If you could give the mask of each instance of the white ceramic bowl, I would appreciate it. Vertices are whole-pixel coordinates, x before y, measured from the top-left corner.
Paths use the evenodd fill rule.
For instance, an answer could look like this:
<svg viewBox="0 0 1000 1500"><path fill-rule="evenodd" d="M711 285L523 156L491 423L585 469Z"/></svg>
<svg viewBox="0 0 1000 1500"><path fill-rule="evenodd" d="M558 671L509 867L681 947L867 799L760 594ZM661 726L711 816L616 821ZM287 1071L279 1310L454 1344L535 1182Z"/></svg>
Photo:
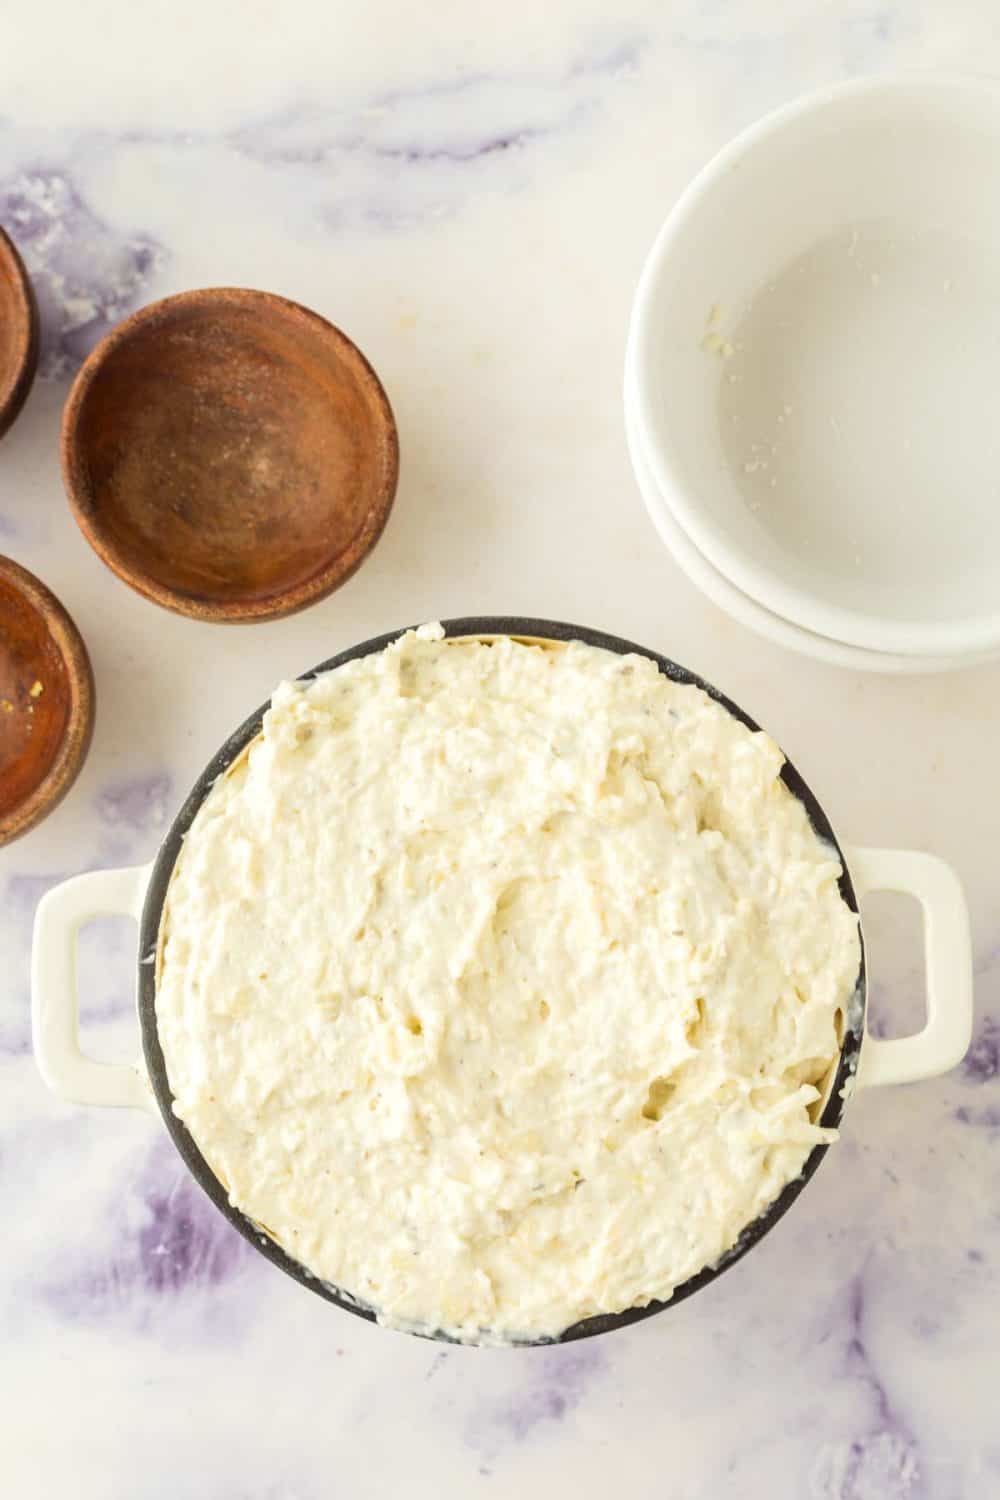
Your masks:
<svg viewBox="0 0 1000 1500"><path fill-rule="evenodd" d="M656 487L642 445L631 404L626 402L626 435L635 477L650 515L661 538L686 576L717 606L757 634L777 644L838 667L884 674L923 674L956 670L995 660L997 652L979 656L932 657L886 653L866 650L805 630L769 610L737 588L711 565L696 547Z"/></svg>
<svg viewBox="0 0 1000 1500"><path fill-rule="evenodd" d="M771 114L723 150L692 183L670 214L647 260L634 305L625 383L655 490L707 564L765 611L812 635L867 651L948 661L1000 651L1000 432L995 395L1000 374L1000 198L990 189L1000 151L1000 89L985 80L919 78L855 82L807 98Z"/></svg>

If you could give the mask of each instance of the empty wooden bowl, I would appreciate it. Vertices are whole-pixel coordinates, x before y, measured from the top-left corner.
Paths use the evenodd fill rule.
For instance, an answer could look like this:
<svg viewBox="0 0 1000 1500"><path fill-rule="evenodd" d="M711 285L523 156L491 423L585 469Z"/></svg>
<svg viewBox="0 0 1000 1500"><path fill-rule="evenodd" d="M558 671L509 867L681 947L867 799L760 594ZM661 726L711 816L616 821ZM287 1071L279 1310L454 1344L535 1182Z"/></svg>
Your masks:
<svg viewBox="0 0 1000 1500"><path fill-rule="evenodd" d="M34 379L39 359L39 326L37 309L29 277L18 253L7 235L0 228L0 438L8 430L21 410Z"/></svg>
<svg viewBox="0 0 1000 1500"><path fill-rule="evenodd" d="M84 762L92 734L94 710L94 684L89 659L80 634L60 602L36 577L7 558L0 557L0 845L20 836L52 810L70 788Z"/></svg>
<svg viewBox="0 0 1000 1500"><path fill-rule="evenodd" d="M278 296L242 288L185 292L146 307L115 328L86 360L72 388L63 417L62 452L64 480L72 509L85 536L107 565L138 592L172 610L208 621L254 621L290 614L329 594L352 574L375 544L391 510L398 474L398 433L388 400L372 368L348 337L314 312Z"/></svg>

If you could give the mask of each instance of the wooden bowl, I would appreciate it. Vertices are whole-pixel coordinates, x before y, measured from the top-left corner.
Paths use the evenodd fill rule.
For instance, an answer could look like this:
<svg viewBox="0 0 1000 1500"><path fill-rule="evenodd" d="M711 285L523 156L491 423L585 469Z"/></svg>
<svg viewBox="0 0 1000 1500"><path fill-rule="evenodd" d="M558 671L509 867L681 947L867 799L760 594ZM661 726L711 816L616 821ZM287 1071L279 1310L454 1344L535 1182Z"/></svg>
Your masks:
<svg viewBox="0 0 1000 1500"><path fill-rule="evenodd" d="M0 556L0 846L15 839L51 811L70 788L84 762L92 734L94 711L94 683L88 654L76 626L55 596L33 575L10 560Z"/></svg>
<svg viewBox="0 0 1000 1500"><path fill-rule="evenodd" d="M39 355L39 325L37 308L30 280L21 258L8 236L0 228L0 438L9 429L21 410L35 377Z"/></svg>
<svg viewBox="0 0 1000 1500"><path fill-rule="evenodd" d="M212 289L183 293L145 307L114 329L86 360L70 392L61 427L63 475L71 506L86 538L107 565L138 592L171 610L206 621L254 621L290 614L329 594L355 571L380 536L393 502L398 474L398 433L388 400L371 366L348 338L316 313L276 295L242 289Z"/></svg>

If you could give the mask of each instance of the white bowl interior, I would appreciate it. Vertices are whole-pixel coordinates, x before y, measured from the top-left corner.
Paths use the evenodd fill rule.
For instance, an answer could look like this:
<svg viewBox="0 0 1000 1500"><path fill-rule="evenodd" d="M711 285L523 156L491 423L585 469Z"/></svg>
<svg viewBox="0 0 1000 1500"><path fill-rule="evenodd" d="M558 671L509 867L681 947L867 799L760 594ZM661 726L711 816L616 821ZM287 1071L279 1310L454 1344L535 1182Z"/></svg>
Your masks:
<svg viewBox="0 0 1000 1500"><path fill-rule="evenodd" d="M1000 637L1000 417L1000 198L991 188L1000 149L1000 93L988 84L924 81L854 87L778 112L727 149L694 183L668 220L643 275L635 315L635 375L641 422L657 480L697 545L735 584L802 625L855 644L905 652L986 648Z"/></svg>
<svg viewBox="0 0 1000 1500"><path fill-rule="evenodd" d="M715 605L760 636L786 648L838 667L887 675L946 672L994 661L996 654L944 656L893 654L857 647L811 632L773 613L749 595L743 593L708 561L688 536L654 481L634 412L634 402L627 391L625 406L626 437L638 486L657 531L683 572Z"/></svg>

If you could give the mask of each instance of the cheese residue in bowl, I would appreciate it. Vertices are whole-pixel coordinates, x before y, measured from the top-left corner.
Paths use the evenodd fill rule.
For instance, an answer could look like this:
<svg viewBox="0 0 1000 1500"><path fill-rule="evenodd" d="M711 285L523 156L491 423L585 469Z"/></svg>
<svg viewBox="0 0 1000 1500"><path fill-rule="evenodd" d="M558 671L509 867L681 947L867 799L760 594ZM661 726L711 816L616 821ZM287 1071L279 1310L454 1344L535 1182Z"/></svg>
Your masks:
<svg viewBox="0 0 1000 1500"><path fill-rule="evenodd" d="M813 1123L819 1092L839 1054L838 1031L858 980L858 922L838 892L839 862L780 778L783 756L767 735L751 732L698 688L670 682L651 660L574 643L554 649L509 639L448 641L431 625L312 681L280 685L249 753L214 786L195 818L174 869L163 919L155 1015L176 1110L235 1203L315 1275L375 1308L381 1322L481 1341L555 1336L578 1320L659 1300L723 1254L831 1133Z"/></svg>

